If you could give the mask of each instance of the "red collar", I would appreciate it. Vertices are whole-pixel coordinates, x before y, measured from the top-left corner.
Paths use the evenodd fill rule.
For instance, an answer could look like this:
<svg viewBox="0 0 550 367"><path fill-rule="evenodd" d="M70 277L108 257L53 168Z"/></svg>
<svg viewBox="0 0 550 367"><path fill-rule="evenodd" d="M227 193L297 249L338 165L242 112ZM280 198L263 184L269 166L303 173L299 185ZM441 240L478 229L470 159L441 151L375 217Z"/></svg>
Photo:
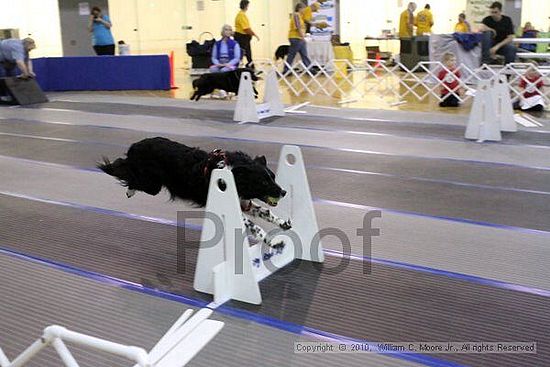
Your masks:
<svg viewBox="0 0 550 367"><path fill-rule="evenodd" d="M225 168L228 164L226 153L220 149L216 149L210 152L207 160L204 167L203 172L204 176L208 176L213 169L221 168Z"/></svg>

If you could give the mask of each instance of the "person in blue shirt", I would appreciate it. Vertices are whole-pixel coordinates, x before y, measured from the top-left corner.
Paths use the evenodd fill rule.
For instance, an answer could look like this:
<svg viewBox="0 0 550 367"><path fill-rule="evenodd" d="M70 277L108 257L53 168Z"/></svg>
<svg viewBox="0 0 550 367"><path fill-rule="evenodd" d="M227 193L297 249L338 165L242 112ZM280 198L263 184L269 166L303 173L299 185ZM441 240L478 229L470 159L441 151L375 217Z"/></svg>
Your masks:
<svg viewBox="0 0 550 367"><path fill-rule="evenodd" d="M97 55L115 55L115 43L111 31L112 24L110 18L106 15L102 15L100 7L94 6L91 13L88 26L88 30L92 33L92 45Z"/></svg>
<svg viewBox="0 0 550 367"><path fill-rule="evenodd" d="M210 72L223 72L235 70L239 65L241 58L241 50L239 45L236 41L232 39L233 31L232 27L226 24L222 28L221 34L222 38L216 42L213 48L211 58L212 64L210 67Z"/></svg>
<svg viewBox="0 0 550 367"><path fill-rule="evenodd" d="M18 39L7 39L0 41L0 77L12 76L16 76L18 68L21 74L18 76L25 79L34 77L35 75L32 68L32 64L29 57L29 52L36 48L35 41L31 38L26 38L22 40Z"/></svg>

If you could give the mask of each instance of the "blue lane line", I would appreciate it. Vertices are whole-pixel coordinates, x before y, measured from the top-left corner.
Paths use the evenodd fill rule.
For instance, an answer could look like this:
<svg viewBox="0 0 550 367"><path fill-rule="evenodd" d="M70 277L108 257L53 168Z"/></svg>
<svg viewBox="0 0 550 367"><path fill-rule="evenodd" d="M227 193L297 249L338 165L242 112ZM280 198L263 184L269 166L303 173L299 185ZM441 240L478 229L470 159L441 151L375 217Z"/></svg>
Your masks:
<svg viewBox="0 0 550 367"><path fill-rule="evenodd" d="M378 210L390 213L402 215L436 220L460 223L484 227L507 230L516 232L540 235L550 236L550 232L542 230L511 226L486 222L472 220L464 218L441 216L436 216L415 212L405 211L393 209L373 207L360 204L355 204L316 198L312 198L315 203L352 208L367 211Z"/></svg>
<svg viewBox="0 0 550 367"><path fill-rule="evenodd" d="M306 168L318 170L330 171L375 176L393 178L404 180L424 182L435 183L486 190L492 190L507 191L523 193L546 195L550 195L550 192L537 190L523 189L500 186L487 185L459 182L450 180L426 178L413 176L405 176L385 173L361 170L350 169L330 167L315 165L306 165ZM98 145L103 145L123 148L128 149L129 145L106 143L96 141L67 139L61 138L55 138L33 135L5 133L0 132L0 136L9 136L34 139L66 142L79 144ZM90 168L85 168L70 166L73 168L90 170ZM23 159L5 156L0 157L15 159ZM274 167L277 164L273 163ZM232 138L230 140L236 140Z"/></svg>
<svg viewBox="0 0 550 367"><path fill-rule="evenodd" d="M147 287L140 284L131 282L94 272L79 269L75 267L37 257L24 254L4 248L0 248L0 254L21 260L37 264L110 286L136 292L163 299L173 301L195 307L204 308L209 304L208 302L181 295ZM213 310L223 315L253 322L258 324L267 326L298 335L308 336L313 338L345 343L353 342L360 343L369 343L368 341L350 338L297 324L223 305ZM391 353L387 354L378 354L389 357L396 358L435 367L466 367L455 363L438 359L426 355L402 353Z"/></svg>
<svg viewBox="0 0 550 367"><path fill-rule="evenodd" d="M343 148L325 147L316 145L302 144L293 144L302 147L323 150L330 150L334 151L386 156L395 157L420 159L429 160L447 161L457 163L465 163L484 166L506 167L550 171L550 167L529 166L511 163L493 162L470 160L456 158L432 157L409 155L398 154L356 149ZM174 135L193 138L204 138L224 140L248 142L252 143L276 145L282 145L282 143L272 142L268 142L256 139L229 137L210 135L187 135L179 133L162 131L161 132L140 130L127 127L101 126L90 124L78 124L62 122L42 121L23 119L16 120L37 124L57 124L70 126L99 128L138 132L150 134L163 134Z"/></svg>
<svg viewBox="0 0 550 367"><path fill-rule="evenodd" d="M328 249L324 249L324 253L329 256L344 258L366 262L370 262L375 264L379 264L411 271L421 272L463 281L485 286L531 294L544 297L550 297L550 290L548 290L520 285L492 279L484 278L476 276L437 269L390 260L374 258L366 256L354 255L345 254L339 251Z"/></svg>
<svg viewBox="0 0 550 367"><path fill-rule="evenodd" d="M548 290L515 284L497 280L432 268L390 260L375 258L353 254L346 254L340 251L328 249L324 249L324 253L329 256L344 258L348 258L355 261L370 262L396 268L404 269L410 271L421 272L439 276L446 277L485 286L502 289L509 290L546 297L550 297L550 290ZM185 222L183 223L171 220L135 214L72 203L38 198L27 195L8 192L0 191L0 195L5 195L40 202L93 212L99 214L125 218L173 226L177 226L191 230L202 231L202 226Z"/></svg>
<svg viewBox="0 0 550 367"><path fill-rule="evenodd" d="M168 300L174 301L196 307L206 307L208 302L184 296L147 287L140 284L131 282L95 272L80 269L72 266L46 259L22 253L5 248L0 247L0 254L30 262L78 276L114 287L135 291Z"/></svg>

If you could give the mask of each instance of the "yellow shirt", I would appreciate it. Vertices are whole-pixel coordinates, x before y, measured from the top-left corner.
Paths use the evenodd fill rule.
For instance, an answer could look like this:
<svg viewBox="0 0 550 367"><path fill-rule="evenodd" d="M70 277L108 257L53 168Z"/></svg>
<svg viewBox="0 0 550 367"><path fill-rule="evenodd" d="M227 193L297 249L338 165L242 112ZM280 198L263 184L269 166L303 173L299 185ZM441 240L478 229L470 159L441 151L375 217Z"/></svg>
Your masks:
<svg viewBox="0 0 550 367"><path fill-rule="evenodd" d="M413 36L409 31L409 26L408 28L409 22L409 10L407 9L402 12L400 16L399 31L399 36L403 38L409 38Z"/></svg>
<svg viewBox="0 0 550 367"><path fill-rule="evenodd" d="M417 35L421 36L425 33L431 33L431 28L433 24L433 16L430 10L428 9L424 9L418 13L415 20L415 24L417 27Z"/></svg>
<svg viewBox="0 0 550 367"><path fill-rule="evenodd" d="M313 17L313 11L311 6L307 6L304 11L302 16L304 21L309 22L309 23L312 21Z"/></svg>
<svg viewBox="0 0 550 367"><path fill-rule="evenodd" d="M235 19L235 32L237 33L246 34L245 29L251 29L250 24L248 18L246 14L242 9L237 15Z"/></svg>
<svg viewBox="0 0 550 367"><path fill-rule="evenodd" d="M289 28L289 33L288 37L289 39L294 38L300 39L302 38L300 34L299 29L296 27L295 16L298 16L300 29L305 33L305 25L304 21L303 16L298 13L294 13L291 17L290 19Z"/></svg>
<svg viewBox="0 0 550 367"><path fill-rule="evenodd" d="M455 32L466 33L468 33L468 25L465 23L460 23L460 22L456 24L455 28Z"/></svg>

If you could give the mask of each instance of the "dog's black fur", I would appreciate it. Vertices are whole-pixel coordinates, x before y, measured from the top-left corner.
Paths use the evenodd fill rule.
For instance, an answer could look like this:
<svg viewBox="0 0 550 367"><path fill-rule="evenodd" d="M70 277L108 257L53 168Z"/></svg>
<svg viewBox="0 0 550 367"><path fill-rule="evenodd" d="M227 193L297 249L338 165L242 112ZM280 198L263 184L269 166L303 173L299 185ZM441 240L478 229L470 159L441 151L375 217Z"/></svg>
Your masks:
<svg viewBox="0 0 550 367"><path fill-rule="evenodd" d="M193 148L177 142L161 137L145 139L133 144L129 149L125 158L118 158L112 163L106 158L97 166L106 173L117 178L120 182L130 190L142 191L153 196L158 194L164 186L167 189L172 199L180 199L190 201L199 206L206 206L211 171L216 168L222 158L213 156L205 151L198 148ZM273 206L277 204L269 198L283 198L286 193L275 181L275 174L266 166L266 160L264 156L253 158L239 150L234 152L225 152L225 163L232 169L239 197L243 200L259 199Z"/></svg>
<svg viewBox="0 0 550 367"><path fill-rule="evenodd" d="M288 55L290 46L288 45L282 45L278 47L275 53L275 60L283 59L283 61L286 57Z"/></svg>
<svg viewBox="0 0 550 367"><path fill-rule="evenodd" d="M259 80L258 74L253 69L245 68L241 68L231 71L215 73L207 73L203 74L197 79L193 80L192 84L194 91L193 95L191 96L191 100L198 101L202 96L210 94L215 90L218 89L233 93L238 94L241 76L243 72L250 72L252 82ZM254 88L255 97L258 95L257 90Z"/></svg>

